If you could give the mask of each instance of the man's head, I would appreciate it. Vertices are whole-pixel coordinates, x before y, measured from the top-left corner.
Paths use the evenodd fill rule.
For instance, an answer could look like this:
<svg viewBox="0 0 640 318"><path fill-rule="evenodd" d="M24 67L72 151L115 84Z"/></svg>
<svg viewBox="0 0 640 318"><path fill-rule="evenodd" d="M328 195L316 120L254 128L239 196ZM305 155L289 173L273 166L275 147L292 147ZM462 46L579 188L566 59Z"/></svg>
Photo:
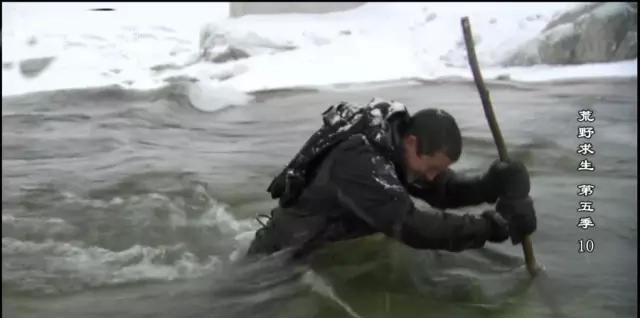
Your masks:
<svg viewBox="0 0 640 318"><path fill-rule="evenodd" d="M421 178L429 180L433 180L437 175L444 171L454 162L458 160L461 154L462 144L462 140L460 131L453 117L445 111L438 109L425 109L419 111L412 116L404 132L403 137L405 164L407 168L407 174L413 178Z"/></svg>

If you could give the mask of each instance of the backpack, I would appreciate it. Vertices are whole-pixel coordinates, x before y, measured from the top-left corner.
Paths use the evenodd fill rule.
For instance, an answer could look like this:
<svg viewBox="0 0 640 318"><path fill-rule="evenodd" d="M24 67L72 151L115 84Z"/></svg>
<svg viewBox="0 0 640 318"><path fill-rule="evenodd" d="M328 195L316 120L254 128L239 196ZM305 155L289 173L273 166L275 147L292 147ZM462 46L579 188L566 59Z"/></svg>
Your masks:
<svg viewBox="0 0 640 318"><path fill-rule="evenodd" d="M390 158L394 151L395 142L391 133L391 119L394 118L394 123L407 123L409 115L406 107L399 102L382 100L374 97L366 106L360 107L343 101L337 105L332 105L322 113L323 124L306 142L290 162L273 180L267 189L273 199L278 198L281 207L288 207L297 199L312 177L315 170L324 157L338 144L355 134L363 134L371 145L378 149L382 154Z"/></svg>

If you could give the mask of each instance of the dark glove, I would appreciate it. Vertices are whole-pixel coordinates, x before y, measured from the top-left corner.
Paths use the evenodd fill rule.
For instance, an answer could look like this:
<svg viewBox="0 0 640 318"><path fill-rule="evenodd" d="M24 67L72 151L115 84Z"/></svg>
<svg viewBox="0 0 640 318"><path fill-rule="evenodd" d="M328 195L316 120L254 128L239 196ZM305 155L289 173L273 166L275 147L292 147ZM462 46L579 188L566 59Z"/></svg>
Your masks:
<svg viewBox="0 0 640 318"><path fill-rule="evenodd" d="M522 199L514 199L500 198L496 205L496 209L500 215L506 219L509 225L509 234L514 245L519 244L523 240L525 236L529 235L535 231L537 226L537 222L532 199L528 196Z"/></svg>
<svg viewBox="0 0 640 318"><path fill-rule="evenodd" d="M509 230L508 223L500 214L493 210L487 210L482 213L482 217L488 221L489 225L490 232L489 236L488 241L498 243L503 242L509 238Z"/></svg>
<svg viewBox="0 0 640 318"><path fill-rule="evenodd" d="M524 164L519 161L505 161L495 160L482 178L486 190L485 197L487 203L494 203L498 197L515 198L523 198L529 195L530 185L529 174Z"/></svg>

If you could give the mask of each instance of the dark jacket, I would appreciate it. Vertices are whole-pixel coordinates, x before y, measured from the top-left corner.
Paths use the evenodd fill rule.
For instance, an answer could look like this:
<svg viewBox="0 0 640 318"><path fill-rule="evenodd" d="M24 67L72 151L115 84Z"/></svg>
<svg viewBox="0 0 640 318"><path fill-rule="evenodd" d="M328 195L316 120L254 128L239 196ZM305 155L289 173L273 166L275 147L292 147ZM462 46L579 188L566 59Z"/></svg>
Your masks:
<svg viewBox="0 0 640 318"><path fill-rule="evenodd" d="M339 144L324 158L312 177L311 181L294 203L286 208L280 206L274 209L270 219L264 227L256 232L256 236L249 249L249 254L267 254L289 247L294 248L301 256L327 243L356 238L380 232L417 249L439 249L453 251L482 247L489 236L490 226L487 220L479 216L453 214L434 209L418 210L410 196L418 197L438 209L454 208L491 201L492 195L484 185L481 177L468 178L461 176L450 170L440 175L432 182L423 182L408 183L404 174L402 146L398 145L393 156L382 156L363 134L355 134ZM396 142L401 142L396 133Z"/></svg>

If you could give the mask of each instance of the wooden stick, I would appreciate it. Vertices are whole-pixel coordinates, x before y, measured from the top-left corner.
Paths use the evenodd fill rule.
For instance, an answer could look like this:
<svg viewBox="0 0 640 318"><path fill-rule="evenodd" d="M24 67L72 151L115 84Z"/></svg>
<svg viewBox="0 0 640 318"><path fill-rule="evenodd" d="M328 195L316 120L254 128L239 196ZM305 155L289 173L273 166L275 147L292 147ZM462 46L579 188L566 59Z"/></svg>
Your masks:
<svg viewBox="0 0 640 318"><path fill-rule="evenodd" d="M485 115L489 124L499 155L500 161L508 161L508 156L502 135L494 114L489 93L484 83L476 57L473 38L468 17L463 17L461 21L469 64L472 70L475 82L480 95ZM535 276L538 272L539 267L536 262L533 250L533 246L530 236L525 236L522 242L523 250L527 269L531 276Z"/></svg>

